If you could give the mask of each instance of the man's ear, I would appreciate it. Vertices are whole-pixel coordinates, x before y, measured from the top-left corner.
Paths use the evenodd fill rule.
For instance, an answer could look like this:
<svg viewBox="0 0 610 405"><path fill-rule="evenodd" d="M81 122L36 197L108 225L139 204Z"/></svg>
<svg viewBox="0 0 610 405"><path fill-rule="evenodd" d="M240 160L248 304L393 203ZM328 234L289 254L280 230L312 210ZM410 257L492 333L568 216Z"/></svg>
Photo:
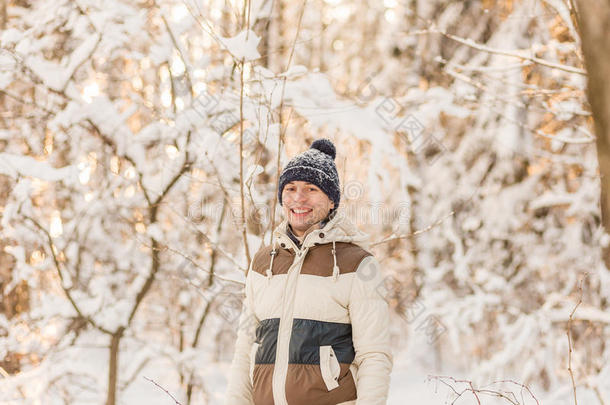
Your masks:
<svg viewBox="0 0 610 405"><path fill-rule="evenodd" d="M331 209L334 209L335 207L334 201L331 200L331 206L330 204Z"/></svg>

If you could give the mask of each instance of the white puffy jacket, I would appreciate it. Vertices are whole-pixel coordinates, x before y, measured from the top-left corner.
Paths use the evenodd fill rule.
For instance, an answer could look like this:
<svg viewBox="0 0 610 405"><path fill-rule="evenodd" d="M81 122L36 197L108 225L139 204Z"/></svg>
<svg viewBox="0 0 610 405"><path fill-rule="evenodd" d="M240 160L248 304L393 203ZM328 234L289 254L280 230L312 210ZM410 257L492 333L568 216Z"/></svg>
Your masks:
<svg viewBox="0 0 610 405"><path fill-rule="evenodd" d="M383 278L378 261L365 249L367 236L357 230L340 210L322 229L309 229L300 248L288 237L286 220L274 230L273 244L259 250L253 259L246 278L246 295L240 320L234 356L230 371L225 405L381 405L386 404L392 363L389 330L389 308L383 296Z"/></svg>

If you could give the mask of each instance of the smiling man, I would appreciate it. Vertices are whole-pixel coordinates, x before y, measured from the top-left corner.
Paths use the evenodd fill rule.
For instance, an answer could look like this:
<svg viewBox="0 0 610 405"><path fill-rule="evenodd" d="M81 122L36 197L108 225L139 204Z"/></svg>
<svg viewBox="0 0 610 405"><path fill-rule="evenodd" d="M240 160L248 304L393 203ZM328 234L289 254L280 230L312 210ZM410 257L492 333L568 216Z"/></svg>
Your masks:
<svg viewBox="0 0 610 405"><path fill-rule="evenodd" d="M334 159L337 151L331 141L323 139L314 142L308 150L290 160L280 175L278 195L285 219L274 231L272 245L261 248L252 260L246 279L246 296L243 306L225 405L386 405L392 362L389 334L389 311L387 303L379 293L383 283L378 261L366 250L368 236L356 228L339 209L340 185Z"/></svg>
<svg viewBox="0 0 610 405"><path fill-rule="evenodd" d="M308 150L289 161L281 174L278 187L278 195L279 201L283 208L284 217L287 219L289 231L301 240L310 231L324 225L334 213L340 199L339 177L334 161L336 151L332 142L326 139L321 139L314 142Z"/></svg>
<svg viewBox="0 0 610 405"><path fill-rule="evenodd" d="M297 237L300 242L308 231L317 227L322 220L326 218L334 207L334 204L322 190L314 184L304 181L292 181L285 185L282 194L284 216L288 219L289 229L293 235Z"/></svg>

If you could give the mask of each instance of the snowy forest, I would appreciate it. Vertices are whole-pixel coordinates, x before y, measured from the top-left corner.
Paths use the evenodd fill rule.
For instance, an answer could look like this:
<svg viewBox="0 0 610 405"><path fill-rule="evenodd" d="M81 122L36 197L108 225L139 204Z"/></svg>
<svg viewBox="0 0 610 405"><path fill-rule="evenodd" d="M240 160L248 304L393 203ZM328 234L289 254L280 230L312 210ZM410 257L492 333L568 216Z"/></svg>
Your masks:
<svg viewBox="0 0 610 405"><path fill-rule="evenodd" d="M610 174L610 38L603 28L610 26L610 4L601 0L104 0L0 0L0 404L223 404L242 303L245 274L256 250L268 244L283 215L277 197L278 173L290 158L306 149L314 139L329 138L335 143L342 190L341 209L371 239L371 252L380 260L385 279L379 290L391 308L394 363L388 404L539 404L610 405L610 270L610 184L603 182Z"/></svg>

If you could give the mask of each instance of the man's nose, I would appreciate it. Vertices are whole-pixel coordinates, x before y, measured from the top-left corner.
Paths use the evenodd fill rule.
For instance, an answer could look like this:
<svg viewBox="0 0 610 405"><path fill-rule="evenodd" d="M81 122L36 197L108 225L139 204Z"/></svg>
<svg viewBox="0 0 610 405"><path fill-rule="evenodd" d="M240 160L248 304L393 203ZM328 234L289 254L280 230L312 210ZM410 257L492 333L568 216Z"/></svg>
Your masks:
<svg viewBox="0 0 610 405"><path fill-rule="evenodd" d="M294 200L297 201L302 201L306 200L306 193L302 190L297 190L295 193Z"/></svg>

